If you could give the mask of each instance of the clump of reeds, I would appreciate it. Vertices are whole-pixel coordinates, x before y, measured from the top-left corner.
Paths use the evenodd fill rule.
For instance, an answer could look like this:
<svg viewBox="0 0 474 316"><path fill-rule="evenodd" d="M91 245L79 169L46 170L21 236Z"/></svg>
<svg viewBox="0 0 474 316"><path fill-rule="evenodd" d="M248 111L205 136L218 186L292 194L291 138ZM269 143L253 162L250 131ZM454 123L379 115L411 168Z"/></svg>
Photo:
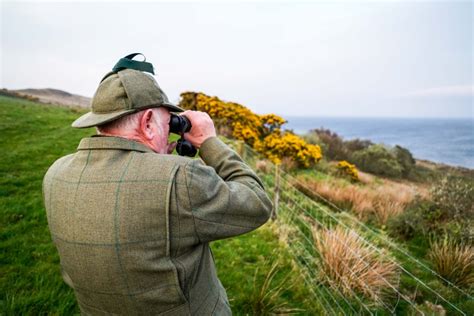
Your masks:
<svg viewBox="0 0 474 316"><path fill-rule="evenodd" d="M330 286L335 287L345 295L351 297L361 295L377 303L384 302L397 287L399 280L399 272L395 263L389 260L373 249L365 245L355 232L338 227L330 230L323 230L313 229L313 235L316 249L319 254L319 262L321 277L327 280Z"/></svg>
<svg viewBox="0 0 474 316"><path fill-rule="evenodd" d="M444 238L444 239L431 242L430 250L428 254L428 257L437 273L445 279L461 287L474 287L474 246L461 243L457 243L453 240L449 238Z"/></svg>

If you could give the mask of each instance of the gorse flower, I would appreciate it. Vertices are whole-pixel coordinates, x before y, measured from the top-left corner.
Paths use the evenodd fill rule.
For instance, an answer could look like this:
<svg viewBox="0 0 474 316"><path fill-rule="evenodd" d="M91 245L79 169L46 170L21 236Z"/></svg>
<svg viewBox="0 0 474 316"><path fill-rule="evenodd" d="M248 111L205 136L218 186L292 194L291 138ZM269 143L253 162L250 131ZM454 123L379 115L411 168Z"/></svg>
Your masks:
<svg viewBox="0 0 474 316"><path fill-rule="evenodd" d="M358 171L355 165L343 160L344 161L340 161L337 165L338 170L344 175L346 175L350 177L352 181L356 181L355 182L359 181Z"/></svg>
<svg viewBox="0 0 474 316"><path fill-rule="evenodd" d="M286 131L282 132L281 127L287 122L281 117L274 114L259 115L254 113L249 109L242 105L231 102L225 102L215 97L211 97L202 93L188 92L183 92L181 96L180 106L186 109L207 112L214 121L217 127L221 129L226 128L230 128L232 137L243 141L275 163L280 164L283 158L288 157L294 160L300 167L309 167L319 161L322 157L321 150L318 145L308 144L300 137L290 132Z"/></svg>

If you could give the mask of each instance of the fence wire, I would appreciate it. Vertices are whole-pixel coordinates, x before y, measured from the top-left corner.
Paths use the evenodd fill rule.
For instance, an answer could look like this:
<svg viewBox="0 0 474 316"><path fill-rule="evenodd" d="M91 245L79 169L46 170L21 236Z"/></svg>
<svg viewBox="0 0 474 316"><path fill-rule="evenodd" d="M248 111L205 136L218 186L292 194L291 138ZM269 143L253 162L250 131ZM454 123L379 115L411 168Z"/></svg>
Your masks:
<svg viewBox="0 0 474 316"><path fill-rule="evenodd" d="M471 295L437 273L387 237L359 220L354 216L312 190L312 193L325 203L319 203L302 193L298 187L305 187L299 180L276 165L264 159L254 150L243 142L231 143L240 155L258 174L266 186L267 192L274 202L274 215L280 235L285 236L287 248L302 274L306 285L322 309L333 315L393 315L401 313L407 313L415 315L425 315L416 301L416 296L400 287L400 284L408 278L410 283L416 285L415 290L422 287L436 297L435 304L439 303L452 314L468 315L442 293L437 291L415 274L413 266L410 270L395 259L395 253L414 264L418 270L423 270L445 282L448 288L468 301L474 299ZM342 271L346 271L348 275L340 275L335 268L336 276L328 274L323 267L324 261L315 244L315 232L334 237L338 245L355 260L357 264L341 261ZM360 253L345 241L333 233L338 227L356 237L361 244L379 259L396 267L397 281L389 280L374 269L374 263L364 252ZM372 291L364 281L368 272L377 274L378 280L385 284L383 295L366 295ZM353 283L360 285L354 288ZM366 291L361 290L360 286Z"/></svg>

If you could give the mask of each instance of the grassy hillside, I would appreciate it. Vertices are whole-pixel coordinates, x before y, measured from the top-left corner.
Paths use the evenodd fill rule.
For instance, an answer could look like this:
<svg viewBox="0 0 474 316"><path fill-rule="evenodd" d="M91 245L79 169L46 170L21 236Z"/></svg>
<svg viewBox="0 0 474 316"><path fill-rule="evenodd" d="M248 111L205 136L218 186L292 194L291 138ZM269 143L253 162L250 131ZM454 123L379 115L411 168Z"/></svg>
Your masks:
<svg viewBox="0 0 474 316"><path fill-rule="evenodd" d="M212 247L221 281L226 288L235 315L263 315L278 312L295 312L302 315L340 314L415 315L470 315L474 309L472 279L474 268L474 255L467 253L455 259L459 249L440 244L434 259L430 257L431 239L445 234L462 238L470 234L473 221L468 215L453 210L453 204L464 210L468 194L474 193L472 185L456 180L439 186L444 207L427 200L417 201L416 196L428 194L426 185L386 179L367 174L360 174L360 182L354 183L338 174L328 162L319 162L316 168L304 169L296 168L289 173L280 170L275 176L275 167L248 148L239 145L241 153L262 177L271 196L275 195L277 183L280 188L279 216L277 221L247 235L213 243ZM40 104L22 99L0 96L0 215L0 314L11 315L69 315L79 313L73 294L60 278L59 259L49 234L41 194L42 176L55 159L74 151L81 138L95 133L94 129L78 130L70 127L70 123L83 112L76 110ZM460 289L440 278L439 273L459 285ZM466 259L462 266L455 266L460 257Z"/></svg>
<svg viewBox="0 0 474 316"><path fill-rule="evenodd" d="M71 122L81 114L75 110L43 105L21 99L0 96L0 147L2 151L0 159L0 248L0 315L38 315L42 314L67 315L78 313L73 293L62 281L59 271L59 258L50 238L41 193L41 186L43 175L55 159L74 151L81 138L94 134L94 129L78 130L70 127ZM216 261L219 275L228 293L234 313L238 315L261 313L279 309L298 308L304 313L314 313L318 311L311 301L305 299L308 295L307 289L300 282L285 250L278 241L270 224L252 233L238 238L215 242L212 246ZM262 298L262 288L264 294L272 289L276 295ZM289 280L284 281L286 275L295 275ZM276 265L276 273L271 273L271 267Z"/></svg>

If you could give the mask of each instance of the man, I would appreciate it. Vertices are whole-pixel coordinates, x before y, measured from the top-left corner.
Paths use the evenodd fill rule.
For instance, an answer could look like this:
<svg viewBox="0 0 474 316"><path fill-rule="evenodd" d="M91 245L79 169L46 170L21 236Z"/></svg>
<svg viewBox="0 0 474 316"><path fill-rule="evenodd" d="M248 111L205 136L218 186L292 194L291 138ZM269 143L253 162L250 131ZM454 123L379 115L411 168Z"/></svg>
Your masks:
<svg viewBox="0 0 474 316"><path fill-rule="evenodd" d="M181 108L171 104L152 76L138 70L126 69L107 74L101 82L91 102L92 110L75 121L72 126L80 128L96 126L99 134L81 140L76 153L61 158L54 163L45 175L43 186L49 229L60 256L62 276L67 284L73 288L82 313L86 315L231 315L226 293L217 276L209 242L245 233L255 229L268 220L272 206L258 177L230 148L217 138L212 120L205 112L187 111L183 113L191 122L193 128L183 137L199 150L200 160L170 154L176 144L168 144L170 112L182 112Z"/></svg>

